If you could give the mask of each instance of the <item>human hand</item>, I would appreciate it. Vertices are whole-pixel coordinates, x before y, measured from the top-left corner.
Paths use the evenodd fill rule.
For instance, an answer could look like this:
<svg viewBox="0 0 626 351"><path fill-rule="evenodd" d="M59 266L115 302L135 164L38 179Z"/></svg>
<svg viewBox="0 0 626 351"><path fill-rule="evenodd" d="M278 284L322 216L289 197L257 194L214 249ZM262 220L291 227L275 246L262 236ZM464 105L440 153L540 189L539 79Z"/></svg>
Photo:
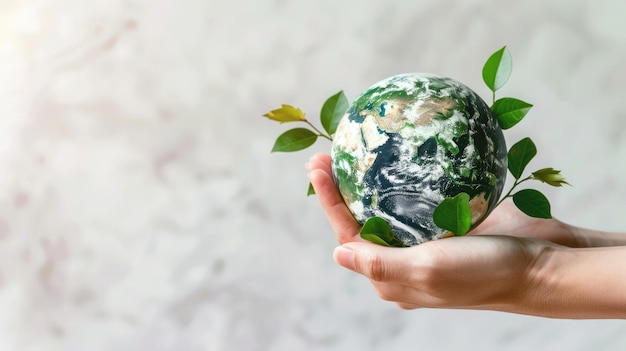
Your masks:
<svg viewBox="0 0 626 351"><path fill-rule="evenodd" d="M396 302L401 308L435 307L503 309L507 302L517 297L532 280L532 268L540 253L551 245L546 242L521 238L527 232L539 237L565 241L568 237L563 230L556 235L546 225L556 228L561 224L529 219L512 206L502 208L496 218L487 220L473 232L473 237L462 237L433 241L409 248L387 248L364 241L359 237L360 224L355 220L343 201L333 181L329 155L319 154L312 157L307 165L310 180L339 242L344 245L337 248L334 255L336 262L369 278L381 298ZM514 236L494 236L491 234L502 234L506 232Z"/></svg>
<svg viewBox="0 0 626 351"><path fill-rule="evenodd" d="M411 309L423 307L485 309L559 318L626 318L626 305L623 294L626 284L622 273L626 271L626 233L610 233L571 226L554 219L546 220L527 217L510 204L504 203L494 210L485 221L466 236L431 241L407 248L390 248L364 241L359 234L361 226L355 220L343 201L333 181L329 155L319 154L312 157L307 164L309 178L341 246L335 249L334 258L337 263L369 278L379 296L383 299L395 302L402 308Z"/></svg>
<svg viewBox="0 0 626 351"><path fill-rule="evenodd" d="M551 245L541 241L503 236L476 236L472 237L454 237L443 240L432 241L408 248L390 248L367 242L351 242L338 247L334 253L334 259L340 265L363 275L369 279L381 299L394 302L403 309L412 309L425 307L432 308L486 309L524 313L521 309L526 292L533 289L536 264L549 249Z"/></svg>

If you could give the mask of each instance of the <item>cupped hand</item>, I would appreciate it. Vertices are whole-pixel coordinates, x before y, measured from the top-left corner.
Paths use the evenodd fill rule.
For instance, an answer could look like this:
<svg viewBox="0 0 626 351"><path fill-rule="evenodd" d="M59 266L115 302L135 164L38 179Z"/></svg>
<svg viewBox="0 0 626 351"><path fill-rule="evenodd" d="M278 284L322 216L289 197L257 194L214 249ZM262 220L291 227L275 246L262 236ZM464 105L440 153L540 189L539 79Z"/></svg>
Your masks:
<svg viewBox="0 0 626 351"><path fill-rule="evenodd" d="M525 292L531 289L534 283L535 265L549 248L543 241L503 236L477 236L473 237L455 237L442 240L432 241L408 248L391 248L365 242L351 242L338 247L334 253L334 259L340 265L368 277L380 298L397 303L401 308L410 309L425 307L440 308L487 309L493 310L512 311L524 298Z"/></svg>
<svg viewBox="0 0 626 351"><path fill-rule="evenodd" d="M410 248L389 248L367 242L360 238L359 233L361 226L354 218L345 204L333 181L329 154L316 154L307 164L308 174L317 196L341 246L336 249L334 255L335 261L342 266L362 274L369 278L381 298L395 302L403 308L431 307L505 309L512 300L521 298L521 294L533 281L533 267L543 253L553 245L545 241L532 238L548 239L557 242L567 242L568 236L565 231L559 232L560 222L530 219L508 204L501 206L469 236L430 241Z"/></svg>
<svg viewBox="0 0 626 351"><path fill-rule="evenodd" d="M556 318L626 318L626 305L623 292L626 288L620 272L626 272L626 233L591 230L568 225L554 219L534 219L523 214L510 203L504 202L493 211L485 221L467 235L431 241L407 248L389 248L362 240L359 235L360 226L346 206L333 181L329 155L319 154L312 157L307 164L309 178L341 246L335 249L334 258L337 263L369 278L380 298L398 303L400 307L408 309L427 307L476 309L488 309Z"/></svg>

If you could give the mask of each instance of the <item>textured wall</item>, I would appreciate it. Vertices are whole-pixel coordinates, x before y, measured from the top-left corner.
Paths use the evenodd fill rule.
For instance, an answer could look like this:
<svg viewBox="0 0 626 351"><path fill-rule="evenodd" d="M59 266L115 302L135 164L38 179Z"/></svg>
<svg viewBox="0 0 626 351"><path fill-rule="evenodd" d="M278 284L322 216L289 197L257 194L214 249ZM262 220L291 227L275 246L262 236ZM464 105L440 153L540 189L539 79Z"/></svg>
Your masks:
<svg viewBox="0 0 626 351"><path fill-rule="evenodd" d="M531 135L540 150L531 167L559 167L575 187L547 191L557 217L584 226L612 230L625 230L623 196L626 189L626 117L623 106L626 89L626 3L618 0L438 1L138 0L92 0L0 1L0 350L364 350L447 349L514 350L622 350L626 348L625 321L563 321L489 312L423 310L407 312L377 298L366 280L333 265L334 237L315 199L304 197L306 153L269 155L274 139L284 129L259 116L282 103L296 104L315 118L324 99L342 88L351 99L371 84L387 76L408 71L432 72L456 78L488 98L479 70L489 54L507 43L514 58L513 76L502 92L536 104L523 123L505 134L509 142ZM322 142L308 153L329 147Z"/></svg>

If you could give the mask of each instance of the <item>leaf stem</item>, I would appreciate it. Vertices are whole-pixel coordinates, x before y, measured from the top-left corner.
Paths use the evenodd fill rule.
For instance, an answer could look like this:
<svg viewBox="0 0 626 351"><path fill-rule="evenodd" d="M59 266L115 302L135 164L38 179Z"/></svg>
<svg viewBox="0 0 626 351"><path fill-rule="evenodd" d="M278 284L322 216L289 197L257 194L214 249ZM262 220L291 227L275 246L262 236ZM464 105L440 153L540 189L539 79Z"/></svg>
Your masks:
<svg viewBox="0 0 626 351"><path fill-rule="evenodd" d="M333 141L332 136L323 133L317 128L309 121L306 119L304 119L304 122L308 124L318 135L319 136L328 139L329 141Z"/></svg>
<svg viewBox="0 0 626 351"><path fill-rule="evenodd" d="M530 180L534 179L534 177L532 175L522 179L516 179L514 183L507 193L498 201L495 207L496 207L501 204L504 200L512 196L511 194L516 187L522 183L527 181Z"/></svg>

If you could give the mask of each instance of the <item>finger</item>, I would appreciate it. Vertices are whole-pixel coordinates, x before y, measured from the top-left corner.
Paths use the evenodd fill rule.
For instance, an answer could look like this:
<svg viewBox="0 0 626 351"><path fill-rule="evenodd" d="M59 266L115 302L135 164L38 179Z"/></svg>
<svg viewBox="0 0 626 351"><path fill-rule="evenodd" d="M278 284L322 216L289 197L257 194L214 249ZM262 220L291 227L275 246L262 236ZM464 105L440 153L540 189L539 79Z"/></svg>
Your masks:
<svg viewBox="0 0 626 351"><path fill-rule="evenodd" d="M377 294L382 300L394 302L399 306L404 309L431 308L452 307L453 302L444 300L419 289L420 281L406 281L402 283L391 283L371 280L372 283Z"/></svg>
<svg viewBox="0 0 626 351"><path fill-rule="evenodd" d="M334 250L334 258L337 264L364 275L373 281L382 282L406 284L414 281L414 270L413 260L410 255L415 253L419 247L407 248L391 248L367 242L351 242L338 247Z"/></svg>
<svg viewBox="0 0 626 351"><path fill-rule="evenodd" d="M430 267L433 263L432 246L427 243L409 248L392 248L366 242L350 242L336 248L334 254L335 261L340 265L363 275L370 279L380 297L385 300L395 302L409 308L428 307L432 308L451 307L459 303L456 298L451 300L446 295L450 289L450 284L442 285L438 282L440 271ZM444 277L443 283L447 283L448 278ZM446 290L441 290L443 286Z"/></svg>
<svg viewBox="0 0 626 351"><path fill-rule="evenodd" d="M423 308L423 306L421 306L409 303L399 303L399 302L395 304L400 308L404 310L412 310L416 309Z"/></svg>
<svg viewBox="0 0 626 351"><path fill-rule="evenodd" d="M394 302L403 309L430 308L452 307L456 301L451 300L442 299L425 291L422 291L419 287L422 281L416 280L412 280L395 283L391 283L371 280L372 284L376 293L382 300Z"/></svg>
<svg viewBox="0 0 626 351"><path fill-rule="evenodd" d="M392 283L371 281L377 294L382 300L394 302L401 308L406 309L414 309L428 307L434 307L438 306L438 299L416 288L419 282L405 282L413 285L406 285L398 283Z"/></svg>
<svg viewBox="0 0 626 351"><path fill-rule="evenodd" d="M309 169L308 176L323 209L340 243L344 243L352 241L360 241L359 233L361 226L355 219L345 204L341 196L334 183L330 169L330 158L323 155L313 156L307 167Z"/></svg>
<svg viewBox="0 0 626 351"><path fill-rule="evenodd" d="M332 176L331 163L331 156L327 154L318 153L311 156L307 164L307 170L318 169L322 170L328 174Z"/></svg>
<svg viewBox="0 0 626 351"><path fill-rule="evenodd" d="M401 303L408 304L408 303L415 304L415 296L417 292L415 288L401 284L384 282L376 281L372 280L371 282L379 298L383 300L397 303Z"/></svg>

